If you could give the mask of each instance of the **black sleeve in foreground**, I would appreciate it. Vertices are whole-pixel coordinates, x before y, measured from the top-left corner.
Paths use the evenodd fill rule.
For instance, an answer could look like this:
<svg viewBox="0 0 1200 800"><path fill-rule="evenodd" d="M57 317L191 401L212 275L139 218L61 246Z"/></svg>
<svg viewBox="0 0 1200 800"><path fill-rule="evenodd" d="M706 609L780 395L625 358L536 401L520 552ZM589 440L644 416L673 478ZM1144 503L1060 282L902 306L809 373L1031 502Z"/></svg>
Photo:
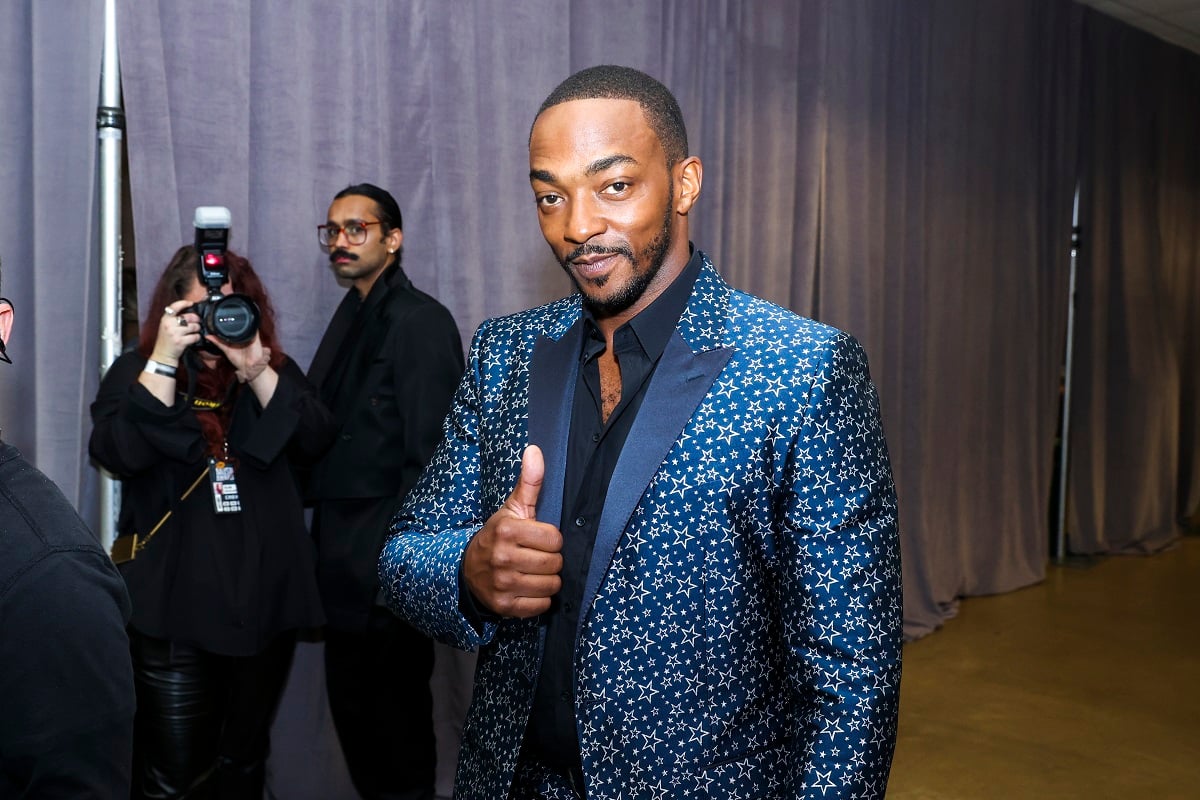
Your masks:
<svg viewBox="0 0 1200 800"><path fill-rule="evenodd" d="M5 623L0 638L0 692L5 710L0 717L0 796L7 798L127 798L130 788L134 702L133 676L125 624L130 609L123 582L108 558L94 549L51 550L21 574L0 597L0 615Z"/></svg>

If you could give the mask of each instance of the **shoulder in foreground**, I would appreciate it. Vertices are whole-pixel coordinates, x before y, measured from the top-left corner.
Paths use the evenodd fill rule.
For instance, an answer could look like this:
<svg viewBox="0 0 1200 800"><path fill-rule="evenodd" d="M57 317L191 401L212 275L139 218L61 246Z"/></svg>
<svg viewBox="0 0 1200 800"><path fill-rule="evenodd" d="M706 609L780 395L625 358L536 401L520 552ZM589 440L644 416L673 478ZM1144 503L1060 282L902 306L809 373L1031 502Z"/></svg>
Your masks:
<svg viewBox="0 0 1200 800"><path fill-rule="evenodd" d="M105 556L97 539L53 481L23 458L16 449L0 443L0 512L6 523L4 547L6 566L10 567L41 552L52 550L89 551ZM1 577L0 584L6 583Z"/></svg>

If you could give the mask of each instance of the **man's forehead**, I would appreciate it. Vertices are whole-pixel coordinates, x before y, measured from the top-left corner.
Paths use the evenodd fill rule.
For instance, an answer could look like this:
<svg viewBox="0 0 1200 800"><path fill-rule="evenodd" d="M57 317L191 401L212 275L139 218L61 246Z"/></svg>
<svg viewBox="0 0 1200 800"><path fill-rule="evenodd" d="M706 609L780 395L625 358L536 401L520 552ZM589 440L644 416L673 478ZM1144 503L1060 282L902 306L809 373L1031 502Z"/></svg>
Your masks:
<svg viewBox="0 0 1200 800"><path fill-rule="evenodd" d="M658 137L648 123L642 108L636 101L623 99L588 99L568 101L547 108L538 118L533 127L530 143L530 160L532 166L543 160L557 160L569 157L572 161L585 160L590 163L596 157L616 152L645 154L661 147Z"/></svg>
<svg viewBox="0 0 1200 800"><path fill-rule="evenodd" d="M359 220L374 216L376 212L375 201L363 195L348 195L337 199L331 203L328 213L328 218L333 221L354 219Z"/></svg>

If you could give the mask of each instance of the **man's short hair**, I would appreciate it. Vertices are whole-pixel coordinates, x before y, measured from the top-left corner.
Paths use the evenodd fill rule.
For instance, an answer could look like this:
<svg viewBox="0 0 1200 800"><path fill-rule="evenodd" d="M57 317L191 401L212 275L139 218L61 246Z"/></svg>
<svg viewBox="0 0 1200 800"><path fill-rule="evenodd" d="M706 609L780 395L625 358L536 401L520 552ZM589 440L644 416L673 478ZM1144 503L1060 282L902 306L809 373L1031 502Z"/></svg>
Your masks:
<svg viewBox="0 0 1200 800"><path fill-rule="evenodd" d="M387 191L375 185L368 183L359 183L347 187L336 194L334 200L349 196L364 196L375 202L379 216L389 230L394 228L402 231L402 218L400 209L394 197Z"/></svg>
<svg viewBox="0 0 1200 800"><path fill-rule="evenodd" d="M673 94L661 83L647 74L632 68L615 65L599 65L576 72L557 86L544 101L538 111L534 121L548 108L568 101L590 99L614 99L633 100L641 106L651 128L658 138L666 154L668 166L672 166L688 156L687 133L680 108Z"/></svg>

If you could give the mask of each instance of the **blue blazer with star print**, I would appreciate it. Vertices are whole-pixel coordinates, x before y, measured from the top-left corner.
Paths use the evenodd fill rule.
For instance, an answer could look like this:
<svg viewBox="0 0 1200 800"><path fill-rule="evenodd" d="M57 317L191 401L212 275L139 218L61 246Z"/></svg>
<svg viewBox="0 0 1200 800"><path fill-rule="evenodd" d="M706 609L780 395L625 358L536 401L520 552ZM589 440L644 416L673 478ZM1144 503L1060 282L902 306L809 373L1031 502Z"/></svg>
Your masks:
<svg viewBox="0 0 1200 800"><path fill-rule="evenodd" d="M728 287L706 257L692 295L655 372L613 475L590 564L575 649L575 708L588 800L615 798L732 798L883 797L895 740L900 675L901 583L895 493L874 390L861 346L846 334ZM395 521L380 560L380 576L393 611L444 643L481 651L458 764L456 798L494 800L508 796L541 664L542 630L535 620L505 619L477 630L459 611L459 566L469 539L507 498L518 478L523 448L539 444L547 465L537 518L559 524L567 437L580 350L580 297L576 295L525 312L483 323L473 339L467 370L445 423L445 438Z"/></svg>

